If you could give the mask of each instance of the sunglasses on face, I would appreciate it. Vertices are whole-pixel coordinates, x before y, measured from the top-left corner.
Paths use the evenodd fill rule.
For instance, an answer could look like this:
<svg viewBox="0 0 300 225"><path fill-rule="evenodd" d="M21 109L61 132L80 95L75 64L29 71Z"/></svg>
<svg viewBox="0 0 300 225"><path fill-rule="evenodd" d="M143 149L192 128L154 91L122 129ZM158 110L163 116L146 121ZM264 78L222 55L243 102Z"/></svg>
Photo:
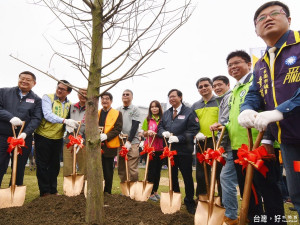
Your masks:
<svg viewBox="0 0 300 225"><path fill-rule="evenodd" d="M197 88L199 89L206 88L210 86L209 84L203 84L205 85L201 85Z"/></svg>

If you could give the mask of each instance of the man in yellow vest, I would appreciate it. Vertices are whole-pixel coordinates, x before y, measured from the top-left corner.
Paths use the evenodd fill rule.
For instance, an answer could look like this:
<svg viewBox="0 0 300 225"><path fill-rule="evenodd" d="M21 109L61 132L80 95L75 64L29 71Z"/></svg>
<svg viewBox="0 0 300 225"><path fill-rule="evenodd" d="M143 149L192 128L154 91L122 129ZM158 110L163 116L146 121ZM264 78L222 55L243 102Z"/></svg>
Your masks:
<svg viewBox="0 0 300 225"><path fill-rule="evenodd" d="M69 113L71 102L67 99L67 95L71 94L72 88L64 84L69 84L69 82L65 80L60 80L57 85L56 92L55 94L47 94L42 97L42 108L44 117L40 125L36 130L34 136L35 140L36 156L37 176L40 193L40 196L45 196L51 194L58 194L57 187L57 178L60 168L60 156L63 146L63 137L65 129L64 124L73 129L77 127L78 123L71 119L66 119Z"/></svg>
<svg viewBox="0 0 300 225"><path fill-rule="evenodd" d="M113 96L109 92L105 92L105 93L101 95L101 104L103 108L98 112L99 120L99 126L104 127L103 133L100 134L101 143L101 147L103 151L102 158L102 165L105 183L104 192L111 194L112 185L114 170L114 157L117 156L117 151L120 146L119 134L121 133L122 129L123 122L122 113L115 109L111 108L111 105L113 100Z"/></svg>

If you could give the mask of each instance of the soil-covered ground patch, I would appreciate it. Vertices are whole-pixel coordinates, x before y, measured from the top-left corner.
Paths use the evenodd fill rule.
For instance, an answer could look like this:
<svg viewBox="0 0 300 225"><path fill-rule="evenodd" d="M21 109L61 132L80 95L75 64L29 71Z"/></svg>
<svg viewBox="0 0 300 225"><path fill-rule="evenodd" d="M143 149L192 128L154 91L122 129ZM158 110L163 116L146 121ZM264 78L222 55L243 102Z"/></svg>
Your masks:
<svg viewBox="0 0 300 225"><path fill-rule="evenodd" d="M84 195L73 197L49 195L49 196L36 198L31 202L21 207L17 207L4 209L0 209L0 224L11 225L26 225L37 224L41 225L68 224L85 224L85 208L86 204ZM132 200L128 197L117 195L113 195L105 194L105 224L131 224L140 224L138 225L154 224L167 225L165 224L180 225L189 225L194 223L194 217L186 212L184 205L181 211L171 215L166 215L162 213L159 204L156 204L148 202L139 202Z"/></svg>

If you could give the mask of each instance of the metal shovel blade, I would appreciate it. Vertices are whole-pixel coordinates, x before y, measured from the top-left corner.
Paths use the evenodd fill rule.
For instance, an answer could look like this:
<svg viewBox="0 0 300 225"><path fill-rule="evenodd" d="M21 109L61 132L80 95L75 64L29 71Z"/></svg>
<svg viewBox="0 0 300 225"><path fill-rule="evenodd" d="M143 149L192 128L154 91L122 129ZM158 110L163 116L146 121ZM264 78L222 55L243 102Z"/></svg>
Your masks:
<svg viewBox="0 0 300 225"><path fill-rule="evenodd" d="M145 181L137 181L135 185L135 195L134 199L137 201L147 201L149 198L151 194L151 192L153 188L153 183L152 183Z"/></svg>
<svg viewBox="0 0 300 225"><path fill-rule="evenodd" d="M203 200L199 199L195 214L194 223L196 225L220 225L223 223L223 219L225 214L225 208L221 207L220 204L221 202L220 197L215 197L212 211L212 214L209 218L209 204L208 200ZM203 195L203 199L205 199L205 196L207 195Z"/></svg>
<svg viewBox="0 0 300 225"><path fill-rule="evenodd" d="M75 174L73 175L69 175L71 176L64 177L64 181L63 186L64 195L69 196L76 196L80 194L82 190L84 181L84 175L79 175Z"/></svg>
<svg viewBox="0 0 300 225"><path fill-rule="evenodd" d="M121 182L120 184L121 192L123 195L128 196L132 199L134 199L135 195L136 182L124 181L126 182Z"/></svg>
<svg viewBox="0 0 300 225"><path fill-rule="evenodd" d="M24 204L26 192L26 186L15 186L15 188L13 191L11 187L3 189L0 189L0 208L5 208L22 206Z"/></svg>
<svg viewBox="0 0 300 225"><path fill-rule="evenodd" d="M199 199L195 214L194 223L196 225L207 225L208 223L208 201L206 200L201 200Z"/></svg>
<svg viewBox="0 0 300 225"><path fill-rule="evenodd" d="M160 206L163 213L166 214L172 214L180 210L181 206L181 193L176 193L172 191L168 191L170 192L161 192Z"/></svg>

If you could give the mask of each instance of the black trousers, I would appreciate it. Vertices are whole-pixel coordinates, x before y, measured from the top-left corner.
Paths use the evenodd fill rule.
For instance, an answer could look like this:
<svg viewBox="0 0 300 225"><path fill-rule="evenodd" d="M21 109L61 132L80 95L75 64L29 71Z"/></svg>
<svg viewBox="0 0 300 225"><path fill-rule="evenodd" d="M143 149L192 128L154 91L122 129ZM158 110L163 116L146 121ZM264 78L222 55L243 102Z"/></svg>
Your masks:
<svg viewBox="0 0 300 225"><path fill-rule="evenodd" d="M257 195L258 203L257 205L255 202L254 194L251 188L251 194L248 212L248 219L250 220L250 224L274 224L275 216L281 218L285 216L282 195L279 188L277 184L279 177L279 173L280 169L277 161L265 161L265 165L268 167L269 171L266 176L266 178L260 173L256 170L254 170L253 180L253 184ZM246 170L242 171L242 166L238 164L235 164L235 167L237 174L240 191L241 196L243 196L244 186L245 180ZM260 217L265 214L268 218L267 223L263 222L259 223L256 218ZM233 149L233 160L237 159L237 151ZM282 218L281 221L275 224L286 224L286 222L282 222ZM263 204L261 203L263 198Z"/></svg>
<svg viewBox="0 0 300 225"><path fill-rule="evenodd" d="M49 139L34 133L35 143L36 157L37 175L38 183L41 196L47 193L53 194L57 193L57 177L59 173L60 169L60 154L62 150L63 146L63 139Z"/></svg>
<svg viewBox="0 0 300 225"><path fill-rule="evenodd" d="M16 185L23 185L24 173L27 162L32 146L32 136L30 136L25 139L25 144L28 148L23 147L22 150L22 155L18 154L17 170L16 177ZM11 168L13 168L13 154L14 150L13 149L10 155L7 151L8 147L9 146L7 142L8 136L0 136L0 187L2 182L4 174L6 174L10 158L11 156L12 161Z"/></svg>
<svg viewBox="0 0 300 225"><path fill-rule="evenodd" d="M182 175L184 181L185 189L185 193L186 195L184 199L184 203L188 206L189 205L195 205L195 202L193 198L194 194L194 184L192 174L192 163L193 159L192 155L175 155L174 158L175 165L171 167L172 176L173 190L175 192L180 192L180 190L178 178L178 169L179 169Z"/></svg>
<svg viewBox="0 0 300 225"><path fill-rule="evenodd" d="M197 183L196 192L196 197L198 198L199 195L205 195L210 190L206 190L205 177L204 172L204 168L202 163L200 164L197 158L196 163L196 179ZM218 193L219 196L222 197L222 190L220 180L220 175L222 168L222 164L218 163L217 162L216 181L217 181ZM208 179L208 180L210 184L211 170L211 166L207 164L206 164ZM212 138L208 138L207 141L207 148L209 148L213 149L213 143ZM204 149L204 142L200 141L201 148L202 148L204 152L207 149ZM199 152L201 152L197 144L196 147L196 151Z"/></svg>
<svg viewBox="0 0 300 225"><path fill-rule="evenodd" d="M113 180L114 168L114 157L106 157L102 155L102 164L103 172L105 183L104 192L111 194Z"/></svg>
<svg viewBox="0 0 300 225"><path fill-rule="evenodd" d="M161 173L162 161L160 158L160 155L162 155L162 151L156 151L153 157L153 160L149 161L148 174L148 181L153 183L153 188L151 194L154 194L154 192L157 192L159 185Z"/></svg>

